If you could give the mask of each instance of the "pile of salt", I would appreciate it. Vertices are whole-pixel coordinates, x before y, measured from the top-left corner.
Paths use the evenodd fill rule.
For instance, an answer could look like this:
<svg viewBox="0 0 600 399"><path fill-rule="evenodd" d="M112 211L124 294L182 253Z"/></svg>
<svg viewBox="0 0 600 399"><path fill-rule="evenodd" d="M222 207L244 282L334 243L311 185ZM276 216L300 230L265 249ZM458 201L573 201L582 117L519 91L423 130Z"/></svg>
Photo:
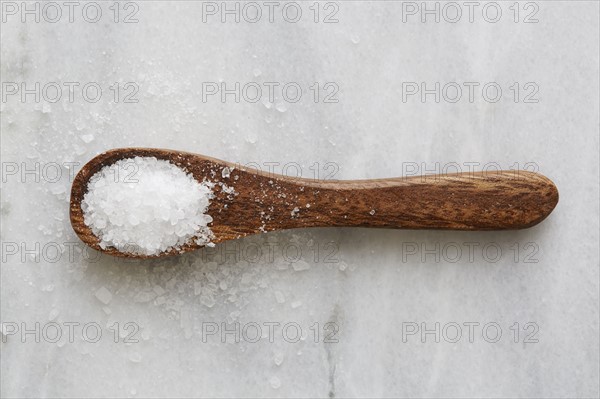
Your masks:
<svg viewBox="0 0 600 399"><path fill-rule="evenodd" d="M113 247L122 252L145 255L156 255L180 246L192 240L201 245L209 244L212 234L208 226L212 219L206 212L213 195L210 182L197 182L192 175L170 162L152 157L136 157L128 159L123 159L103 168L90 179L87 190L82 202L85 223L99 239L101 248Z"/></svg>

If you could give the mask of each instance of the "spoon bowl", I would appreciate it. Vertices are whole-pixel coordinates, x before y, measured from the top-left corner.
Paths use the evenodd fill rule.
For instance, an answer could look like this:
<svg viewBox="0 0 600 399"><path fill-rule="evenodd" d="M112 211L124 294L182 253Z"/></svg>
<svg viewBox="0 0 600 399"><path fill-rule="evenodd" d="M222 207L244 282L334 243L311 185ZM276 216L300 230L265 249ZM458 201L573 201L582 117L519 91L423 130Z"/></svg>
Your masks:
<svg viewBox="0 0 600 399"><path fill-rule="evenodd" d="M216 243L270 231L312 227L361 227L419 229L471 230L506 230L527 228L537 224L549 215L558 202L558 190L551 180L540 174L524 171L498 171L419 176L368 180L326 181L286 176L260 171L202 155L172 150L144 148L124 148L107 151L93 158L79 171L72 184L70 204L70 219L74 230L83 242L94 249L116 256L135 258L152 258L176 255L203 247L192 240L178 248L173 248L158 255L145 255L119 251L112 247L101 248L99 239L85 223L81 204L91 178L104 167L123 159L138 157L152 157L168 161L188 172L200 183L206 179L216 184L213 191L214 195L206 212L214 219L209 226L214 236L211 242Z"/></svg>

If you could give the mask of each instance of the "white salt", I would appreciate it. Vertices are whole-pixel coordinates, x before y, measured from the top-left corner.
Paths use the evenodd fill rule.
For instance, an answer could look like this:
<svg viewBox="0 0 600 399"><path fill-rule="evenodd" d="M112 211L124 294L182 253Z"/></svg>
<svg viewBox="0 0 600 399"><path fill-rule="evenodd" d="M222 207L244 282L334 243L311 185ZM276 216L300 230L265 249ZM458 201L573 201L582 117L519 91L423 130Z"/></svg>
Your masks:
<svg viewBox="0 0 600 399"><path fill-rule="evenodd" d="M79 137L86 143L89 143L94 140L94 135L90 134L85 134Z"/></svg>
<svg viewBox="0 0 600 399"><path fill-rule="evenodd" d="M282 291L277 290L276 292L275 290L275 297L277 302L281 304L285 302L285 296Z"/></svg>
<svg viewBox="0 0 600 399"><path fill-rule="evenodd" d="M298 260L292 264L293 269L296 271L303 271L308 270L312 267L306 261L302 260Z"/></svg>
<svg viewBox="0 0 600 399"><path fill-rule="evenodd" d="M281 113L283 113L287 111L287 107L285 103L278 103L275 108L277 108L275 109Z"/></svg>
<svg viewBox="0 0 600 399"><path fill-rule="evenodd" d="M284 358L284 357L283 353L279 352L278 352L273 356L273 360L274 362L277 366L281 366L283 362Z"/></svg>
<svg viewBox="0 0 600 399"><path fill-rule="evenodd" d="M231 171L230 168L226 167L222 169L222 173L221 173L223 178L229 178L230 176Z"/></svg>
<svg viewBox="0 0 600 399"><path fill-rule="evenodd" d="M142 357L141 354L137 353L132 353L129 358L131 362L138 363L142 361Z"/></svg>
<svg viewBox="0 0 600 399"><path fill-rule="evenodd" d="M166 292L161 286L157 285L156 284L153 288L153 290L156 294L157 296L161 296L165 294Z"/></svg>
<svg viewBox="0 0 600 399"><path fill-rule="evenodd" d="M213 220L206 212L213 195L211 183L196 181L193 176L181 168L167 161L151 157L136 157L128 159L123 159L103 168L90 179L87 190L82 202L85 223L99 239L101 248L113 247L122 252L153 256L172 249L177 249L193 239L202 246L210 242L212 234L208 225Z"/></svg>
<svg viewBox="0 0 600 399"><path fill-rule="evenodd" d="M103 286L101 288L97 290L95 294L96 298L106 305L109 304L112 299L112 293L107 289Z"/></svg>
<svg viewBox="0 0 600 399"><path fill-rule="evenodd" d="M59 314L59 310L55 308L50 311L48 318L50 321L54 321L58 316Z"/></svg>
<svg viewBox="0 0 600 399"><path fill-rule="evenodd" d="M272 376L269 381L271 386L273 389L277 389L281 387L281 381L278 377L274 376Z"/></svg>

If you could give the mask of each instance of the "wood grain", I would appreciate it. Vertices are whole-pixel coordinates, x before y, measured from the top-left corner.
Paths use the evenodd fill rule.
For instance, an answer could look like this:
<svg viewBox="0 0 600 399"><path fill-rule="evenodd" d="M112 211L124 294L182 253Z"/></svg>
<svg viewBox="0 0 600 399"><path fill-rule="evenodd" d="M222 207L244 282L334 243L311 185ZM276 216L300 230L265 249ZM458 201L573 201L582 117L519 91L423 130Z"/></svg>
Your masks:
<svg viewBox="0 0 600 399"><path fill-rule="evenodd" d="M119 252L113 248L100 249L98 239L84 223L81 204L89 179L103 167L124 158L139 156L168 160L191 173L199 181L206 179L217 183L221 182L235 190L236 196L223 191L219 185L215 186L215 196L207 211L214 219L210 227L215 236L214 243L269 231L308 227L335 226L415 229L484 230L520 229L530 227L542 221L551 213L558 201L558 190L551 180L539 174L522 171L510 171L420 176L407 178L343 181L320 181L270 174L201 155L161 149L125 148L112 150L99 155L84 166L74 180L71 193L70 212L72 226L83 242L96 249L117 256L142 258L149 257ZM172 250L159 256L173 255L197 249L198 245L190 242L179 250ZM233 168L228 179L221 176L224 167Z"/></svg>

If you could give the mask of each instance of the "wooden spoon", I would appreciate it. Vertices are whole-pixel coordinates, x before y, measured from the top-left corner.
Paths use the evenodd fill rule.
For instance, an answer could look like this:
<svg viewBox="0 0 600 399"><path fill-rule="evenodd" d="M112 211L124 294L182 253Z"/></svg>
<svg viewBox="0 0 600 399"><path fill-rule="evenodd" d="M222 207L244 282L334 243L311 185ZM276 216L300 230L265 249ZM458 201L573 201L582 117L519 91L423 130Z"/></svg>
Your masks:
<svg viewBox="0 0 600 399"><path fill-rule="evenodd" d="M70 204L70 217L73 228L82 241L94 249L121 257L150 258L157 257L120 252L111 246L103 250L99 245L99 240L84 222L81 203L91 177L103 167L122 159L136 157L153 157L166 160L188 171L199 181L206 179L216 183L221 182L234 189L237 195L223 191L218 184L214 189L215 196L206 212L214 219L210 227L215 236L212 242L217 243L259 233L285 229L334 226L416 229L484 230L522 229L533 226L547 217L557 204L559 195L556 187L551 180L539 174L523 171L502 171L437 175L368 180L338 181L321 181L266 173L249 168L241 168L231 163L196 154L170 150L141 148L124 148L111 150L95 157L82 168L73 181ZM157 256L175 255L200 248L198 244L191 242L177 250L173 249ZM227 167L231 171L228 177L221 172Z"/></svg>

